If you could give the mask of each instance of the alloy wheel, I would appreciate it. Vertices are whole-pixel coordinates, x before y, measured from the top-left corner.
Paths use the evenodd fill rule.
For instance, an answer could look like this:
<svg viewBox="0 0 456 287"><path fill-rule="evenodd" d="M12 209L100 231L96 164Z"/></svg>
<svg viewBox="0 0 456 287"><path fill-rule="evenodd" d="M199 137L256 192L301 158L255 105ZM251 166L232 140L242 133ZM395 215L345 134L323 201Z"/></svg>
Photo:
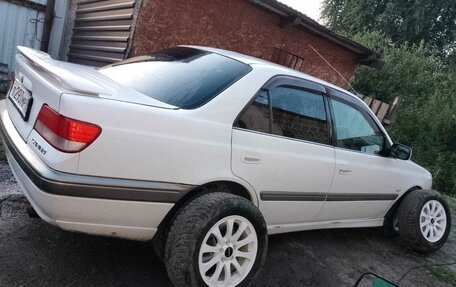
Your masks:
<svg viewBox="0 0 456 287"><path fill-rule="evenodd" d="M443 206L439 201L435 200L430 200L424 204L421 210L420 217L420 228L421 232L427 241L432 242L436 242L440 240L443 236L445 234L447 222L447 216L445 210Z"/></svg>
<svg viewBox="0 0 456 287"><path fill-rule="evenodd" d="M258 249L258 238L254 227L251 222L242 216L233 215L224 218L217 222L207 233L203 240L199 253L198 262L200 274L205 283L209 286L235 286L244 280L254 265Z"/></svg>

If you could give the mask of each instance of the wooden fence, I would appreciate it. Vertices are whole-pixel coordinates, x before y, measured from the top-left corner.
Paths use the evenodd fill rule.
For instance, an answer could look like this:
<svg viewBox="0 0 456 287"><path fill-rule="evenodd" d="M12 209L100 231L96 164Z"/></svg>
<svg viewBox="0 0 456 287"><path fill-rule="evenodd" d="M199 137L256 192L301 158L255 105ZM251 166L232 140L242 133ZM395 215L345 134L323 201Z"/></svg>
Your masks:
<svg viewBox="0 0 456 287"><path fill-rule="evenodd" d="M357 94L371 109L376 115L379 120L386 126L391 125L395 120L397 116L397 112L400 98L396 97L391 104L386 103L378 100L371 97L365 96L361 94Z"/></svg>

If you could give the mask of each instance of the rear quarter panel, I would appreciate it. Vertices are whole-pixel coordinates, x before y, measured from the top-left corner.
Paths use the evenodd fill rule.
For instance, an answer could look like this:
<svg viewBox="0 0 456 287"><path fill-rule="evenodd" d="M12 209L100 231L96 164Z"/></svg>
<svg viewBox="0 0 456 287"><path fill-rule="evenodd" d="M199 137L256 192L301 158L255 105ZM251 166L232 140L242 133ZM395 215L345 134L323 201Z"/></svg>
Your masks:
<svg viewBox="0 0 456 287"><path fill-rule="evenodd" d="M258 90L271 76L269 72L252 72L202 107L194 110L171 110L136 104L70 94L62 94L60 112L67 116L99 125L103 131L97 140L80 154L78 173L87 175L181 183L197 185L219 180L231 180L240 183L250 190L253 188L231 173L231 137L232 125L237 115Z"/></svg>

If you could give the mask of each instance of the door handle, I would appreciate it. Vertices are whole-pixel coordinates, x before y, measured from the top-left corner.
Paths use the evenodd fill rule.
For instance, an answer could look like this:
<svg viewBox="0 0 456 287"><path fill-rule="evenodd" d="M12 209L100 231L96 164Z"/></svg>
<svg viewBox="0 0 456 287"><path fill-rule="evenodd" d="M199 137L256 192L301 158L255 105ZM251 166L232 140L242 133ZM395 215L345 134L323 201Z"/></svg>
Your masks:
<svg viewBox="0 0 456 287"><path fill-rule="evenodd" d="M261 162L261 157L259 154L247 152L248 153L242 153L241 160L243 162L251 164L256 164Z"/></svg>
<svg viewBox="0 0 456 287"><path fill-rule="evenodd" d="M338 173L342 175L347 175L351 173L352 171L350 167L346 166L341 166L339 169Z"/></svg>

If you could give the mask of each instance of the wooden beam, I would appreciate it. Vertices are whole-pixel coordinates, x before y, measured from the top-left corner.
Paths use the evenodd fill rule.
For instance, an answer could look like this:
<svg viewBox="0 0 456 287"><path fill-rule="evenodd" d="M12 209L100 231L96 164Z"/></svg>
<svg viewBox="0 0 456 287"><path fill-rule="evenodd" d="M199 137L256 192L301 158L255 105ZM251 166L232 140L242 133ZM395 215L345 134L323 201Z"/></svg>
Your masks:
<svg viewBox="0 0 456 287"><path fill-rule="evenodd" d="M376 115L378 111L382 102L378 100L374 99L370 107L371 107L372 110Z"/></svg>
<svg viewBox="0 0 456 287"><path fill-rule="evenodd" d="M370 108L371 102L372 104L373 99L372 97L367 96L363 98L363 100Z"/></svg>
<svg viewBox="0 0 456 287"><path fill-rule="evenodd" d="M396 119L397 118L398 110L400 99L401 98L397 97L393 100L393 103L391 104L387 114L384 119L383 122L383 123L387 125L391 125Z"/></svg>
<svg viewBox="0 0 456 287"><path fill-rule="evenodd" d="M47 0L47 4L46 6L44 23L42 36L40 50L45 52L47 53L48 51L50 36L53 24L54 16L54 14L55 0Z"/></svg>
<svg viewBox="0 0 456 287"><path fill-rule="evenodd" d="M382 122L386 115L389 109L390 105L386 103L382 102L380 108L378 110L377 114L376 114L378 119Z"/></svg>

